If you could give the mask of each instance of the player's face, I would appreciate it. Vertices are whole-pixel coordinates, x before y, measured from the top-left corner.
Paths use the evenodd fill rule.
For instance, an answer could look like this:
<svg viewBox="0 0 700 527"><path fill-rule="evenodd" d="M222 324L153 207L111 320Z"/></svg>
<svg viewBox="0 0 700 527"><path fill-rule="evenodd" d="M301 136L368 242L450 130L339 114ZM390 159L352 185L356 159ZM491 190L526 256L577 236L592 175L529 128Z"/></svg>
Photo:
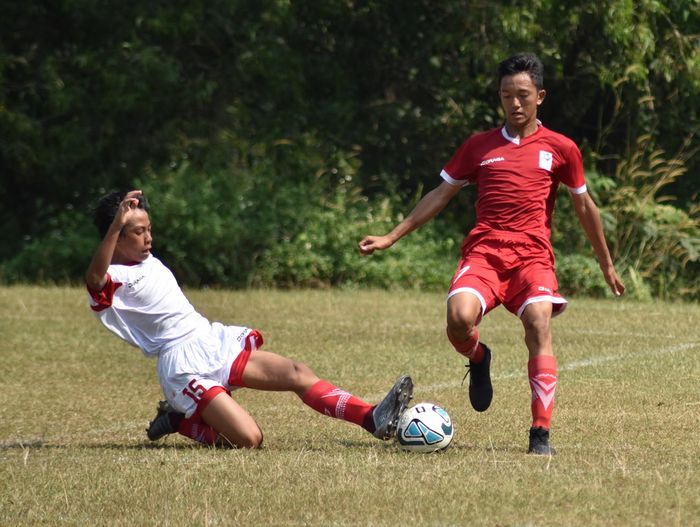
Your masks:
<svg viewBox="0 0 700 527"><path fill-rule="evenodd" d="M545 90L538 90L528 73L523 73L502 77L499 92L501 104L505 113L507 127L511 135L518 134L525 130L536 127L537 111L545 96Z"/></svg>
<svg viewBox="0 0 700 527"><path fill-rule="evenodd" d="M142 209L134 209L127 223L122 229L116 248L119 254L119 258L123 263L130 262L140 262L145 260L150 254L152 242L150 217L148 213Z"/></svg>

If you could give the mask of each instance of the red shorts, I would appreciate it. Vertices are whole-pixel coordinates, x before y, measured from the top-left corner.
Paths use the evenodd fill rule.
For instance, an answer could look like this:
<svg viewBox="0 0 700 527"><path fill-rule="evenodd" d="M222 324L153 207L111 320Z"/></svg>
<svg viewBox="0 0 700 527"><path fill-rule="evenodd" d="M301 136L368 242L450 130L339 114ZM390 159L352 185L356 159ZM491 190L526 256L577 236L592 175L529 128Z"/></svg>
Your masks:
<svg viewBox="0 0 700 527"><path fill-rule="evenodd" d="M558 285L554 269L552 252L536 242L522 239L514 240L484 239L468 247L460 261L449 290L448 297L465 292L471 293L479 299L482 307L482 316L502 303L508 311L520 317L529 304L537 302L551 302L553 306L553 316L560 314L565 309L567 301L557 293Z"/></svg>

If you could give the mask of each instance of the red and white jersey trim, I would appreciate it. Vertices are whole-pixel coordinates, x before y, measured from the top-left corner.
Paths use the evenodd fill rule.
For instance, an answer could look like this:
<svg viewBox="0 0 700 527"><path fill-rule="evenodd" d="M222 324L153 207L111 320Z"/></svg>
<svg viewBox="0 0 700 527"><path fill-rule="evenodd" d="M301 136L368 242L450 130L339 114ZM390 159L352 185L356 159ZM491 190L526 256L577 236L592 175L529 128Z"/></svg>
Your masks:
<svg viewBox="0 0 700 527"><path fill-rule="evenodd" d="M99 292L88 289L90 307L96 316L107 329L129 343L141 349L145 355L152 356L181 343L199 333L208 331L211 325L208 320L198 313L184 295L171 271L151 254L146 260L133 265L111 264L108 269L106 286Z"/></svg>
<svg viewBox="0 0 700 527"><path fill-rule="evenodd" d="M455 186L465 186L469 185L469 181L459 180L457 180L453 178L443 169L440 174L441 177L448 183Z"/></svg>
<svg viewBox="0 0 700 527"><path fill-rule="evenodd" d="M113 299L115 291L124 284L118 282L114 282L108 272L106 275L107 281L105 285L101 291L97 292L88 287L87 287L90 297L90 306L93 311L99 312L112 306Z"/></svg>

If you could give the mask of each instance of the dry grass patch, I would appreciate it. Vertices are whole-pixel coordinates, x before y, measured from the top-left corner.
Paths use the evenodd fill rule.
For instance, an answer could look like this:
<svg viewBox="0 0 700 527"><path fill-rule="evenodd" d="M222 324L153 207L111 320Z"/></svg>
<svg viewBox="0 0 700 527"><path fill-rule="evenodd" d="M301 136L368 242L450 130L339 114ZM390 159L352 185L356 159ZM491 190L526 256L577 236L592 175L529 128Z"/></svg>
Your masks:
<svg viewBox="0 0 700 527"><path fill-rule="evenodd" d="M153 363L103 330L87 309L85 293L78 288L0 288L0 352L5 366L0 437L0 525L402 525L697 525L700 516L699 469L700 391L700 309L697 305L577 300L553 323L560 375L552 438L560 454L552 459L524 455L529 418L529 391L525 374L526 356L519 321L501 309L486 317L481 335L494 348L494 405L485 415L470 411L462 382L463 364L444 338L444 294L333 291L265 292L191 291L192 302L210 318L258 327L266 335L267 348L309 363L320 375L370 401L377 401L401 372L414 376L416 400L436 401L450 411L457 429L453 447L441 454L413 455L399 451L392 443L380 443L356 427L315 414L291 395L241 391L235 396L258 419L265 433L265 447L259 451L223 451L199 447L175 436L150 445L143 431L160 396Z"/></svg>

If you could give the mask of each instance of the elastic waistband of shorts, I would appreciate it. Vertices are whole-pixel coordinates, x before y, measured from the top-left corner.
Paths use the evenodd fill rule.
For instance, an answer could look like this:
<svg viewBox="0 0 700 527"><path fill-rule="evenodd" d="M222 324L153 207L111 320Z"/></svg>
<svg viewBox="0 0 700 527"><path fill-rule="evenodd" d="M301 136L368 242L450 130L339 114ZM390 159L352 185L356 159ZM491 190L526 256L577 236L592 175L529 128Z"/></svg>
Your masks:
<svg viewBox="0 0 700 527"><path fill-rule="evenodd" d="M497 243L503 246L516 245L533 245L544 251L552 252L551 243L548 239L528 233L485 228L481 227L477 227L470 232L465 239L462 246L463 251L470 249L476 245L490 242Z"/></svg>
<svg viewBox="0 0 700 527"><path fill-rule="evenodd" d="M190 332L177 339L167 343L160 348L159 353L161 355L165 354L189 342L200 338L209 334L211 330L211 324L206 326L201 326L194 329Z"/></svg>

